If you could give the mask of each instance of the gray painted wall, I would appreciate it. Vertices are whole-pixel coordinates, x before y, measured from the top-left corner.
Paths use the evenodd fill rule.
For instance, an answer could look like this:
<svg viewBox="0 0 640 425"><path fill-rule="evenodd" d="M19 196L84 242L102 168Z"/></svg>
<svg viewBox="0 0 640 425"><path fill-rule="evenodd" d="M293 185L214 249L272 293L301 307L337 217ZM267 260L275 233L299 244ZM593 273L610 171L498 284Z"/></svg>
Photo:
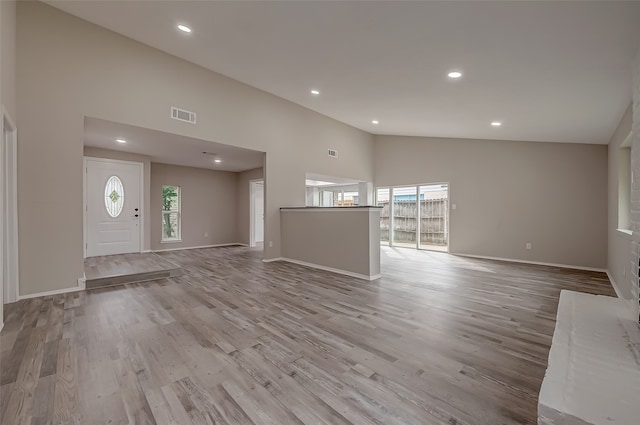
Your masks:
<svg viewBox="0 0 640 425"><path fill-rule="evenodd" d="M144 233L143 250L159 250L231 243L248 243L249 227L249 179L262 178L262 168L239 173L224 172L190 167L174 166L151 162L148 156L90 147L84 147L84 156L139 162L144 163L144 207L142 212L144 219ZM183 228L182 242L160 243L161 226L158 218L161 214L161 188L163 184L180 185L187 197L183 199ZM245 234L247 241L243 242ZM205 231L209 236L204 236Z"/></svg>
<svg viewBox="0 0 640 425"><path fill-rule="evenodd" d="M237 243L236 228L238 187L237 182L237 173L171 165L152 163L151 170L151 250L157 250L183 248L233 243ZM162 185L174 185L180 187L181 195L181 242L161 242L162 228Z"/></svg>
<svg viewBox="0 0 640 425"><path fill-rule="evenodd" d="M1 57L0 72L0 89L2 104L7 110L17 124L16 108L15 73L16 15L16 2L12 0L2 0L0 3L0 52Z"/></svg>
<svg viewBox="0 0 640 425"><path fill-rule="evenodd" d="M312 169L319 173L365 181L373 181L373 153L372 136L307 109L169 55L62 12L40 2L19 2L17 8L17 112L20 117L19 188L21 295L74 287L83 272L82 235L82 169L84 116L88 116L266 152L265 178L266 182L265 241L273 241L273 248L265 248L265 258L280 257L279 207L304 205L305 173ZM198 125L192 125L169 119L170 106L177 106L198 112ZM325 152L330 147L341 151L339 160L329 158ZM66 196L62 199L53 188L64 187Z"/></svg>
<svg viewBox="0 0 640 425"><path fill-rule="evenodd" d="M628 299L632 298L632 288L631 281L632 271L630 267L632 262L632 240L631 236L618 230L618 199L620 147L631 131L632 123L632 109L630 105L620 122L608 145L608 224L607 228L608 234L608 261L607 268L621 296Z"/></svg>
<svg viewBox="0 0 640 425"><path fill-rule="evenodd" d="M450 202L458 207L450 212L450 252L455 253L604 269L607 264L607 206L605 201L607 194L607 146L601 145L546 143L384 136L375 136L375 186L446 182L450 183ZM525 242L531 242L533 249L525 250Z"/></svg>
<svg viewBox="0 0 640 425"><path fill-rule="evenodd" d="M288 259L295 260L340 270L372 278L380 273L380 208L311 208L285 210L281 211L283 257Z"/></svg>
<svg viewBox="0 0 640 425"><path fill-rule="evenodd" d="M612 230L613 214L607 227L605 196L607 192L607 147L470 140L452 140L379 136L372 145L372 136L291 103L143 45L38 2L18 2L17 25L13 15L16 6L14 1L1 1L0 8L1 29L0 34L0 95L19 127L19 168L20 266L22 295L73 287L82 271L82 170L84 115L268 152L264 172L267 196L265 241L274 240L274 248L265 250L266 259L281 256L278 207L304 205L304 179L306 171L370 181L376 166L376 186L448 181L451 185L452 200L460 207L452 213L452 252L593 267L609 266L616 282L625 287L618 277L626 262L632 270L635 259L627 262L628 248ZM167 119L172 104L199 112L199 123L196 127ZM638 122L638 69L636 65L634 113ZM552 214L535 201L542 197L557 207ZM328 146L341 152L338 162L325 156ZM610 177L608 211L612 212L612 196L617 196ZM52 187L65 187L67 196L63 201ZM524 241L533 242L533 251L524 250ZM637 270L627 284L629 290L637 277ZM242 214L238 197L238 214ZM19 95L16 103L15 86Z"/></svg>

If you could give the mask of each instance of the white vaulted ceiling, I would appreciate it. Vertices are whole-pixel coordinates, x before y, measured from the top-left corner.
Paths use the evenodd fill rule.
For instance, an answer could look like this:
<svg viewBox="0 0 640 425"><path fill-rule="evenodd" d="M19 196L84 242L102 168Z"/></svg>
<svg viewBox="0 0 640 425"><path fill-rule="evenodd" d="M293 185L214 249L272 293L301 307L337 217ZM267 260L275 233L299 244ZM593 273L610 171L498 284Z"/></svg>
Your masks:
<svg viewBox="0 0 640 425"><path fill-rule="evenodd" d="M631 100L631 63L640 46L640 2L551 2L535 1L501 2L470 1L412 2L388 1L369 2L305 1L291 2L191 1L47 1L54 6L119 33L371 133L445 137L592 143L606 143ZM454 81L446 77L450 70L460 70L464 77ZM190 26L193 31L189 35L176 29L178 23ZM491 121L502 121L501 127L491 127ZM316 97L309 92L315 88L322 92Z"/></svg>

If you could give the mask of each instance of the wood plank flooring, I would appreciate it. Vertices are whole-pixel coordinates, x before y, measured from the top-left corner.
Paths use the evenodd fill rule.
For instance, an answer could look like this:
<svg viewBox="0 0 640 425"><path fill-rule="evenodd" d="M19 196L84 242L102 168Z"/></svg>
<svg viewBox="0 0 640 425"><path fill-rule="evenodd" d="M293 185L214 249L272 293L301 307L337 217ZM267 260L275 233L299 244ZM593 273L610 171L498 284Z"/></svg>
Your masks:
<svg viewBox="0 0 640 425"><path fill-rule="evenodd" d="M84 259L84 266L87 289L145 281L178 276L182 274L182 268L155 253L132 253L130 254L113 255L92 257Z"/></svg>
<svg viewBox="0 0 640 425"><path fill-rule="evenodd" d="M363 424L367 425L394 424L474 425L535 424L537 396L545 368L561 288L608 295L614 294L605 274L457 257L442 253L383 248L381 281L368 282L287 263L262 263L260 253L240 246L162 253L162 257L184 268L182 276L123 286L20 301L5 307L5 326L0 336L0 416L2 425L193 424Z"/></svg>

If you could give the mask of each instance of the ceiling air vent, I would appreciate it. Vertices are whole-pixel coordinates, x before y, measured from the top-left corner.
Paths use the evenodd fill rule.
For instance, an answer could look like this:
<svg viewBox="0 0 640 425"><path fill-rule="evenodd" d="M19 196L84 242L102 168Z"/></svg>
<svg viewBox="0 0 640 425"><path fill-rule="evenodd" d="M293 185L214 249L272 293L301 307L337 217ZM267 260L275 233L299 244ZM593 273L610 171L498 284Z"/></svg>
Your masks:
<svg viewBox="0 0 640 425"><path fill-rule="evenodd" d="M333 149L328 149L328 156L330 157L337 158L338 156L338 154L337 150Z"/></svg>
<svg viewBox="0 0 640 425"><path fill-rule="evenodd" d="M171 107L171 118L174 119L194 124L196 124L196 113L192 112L182 109L174 107Z"/></svg>

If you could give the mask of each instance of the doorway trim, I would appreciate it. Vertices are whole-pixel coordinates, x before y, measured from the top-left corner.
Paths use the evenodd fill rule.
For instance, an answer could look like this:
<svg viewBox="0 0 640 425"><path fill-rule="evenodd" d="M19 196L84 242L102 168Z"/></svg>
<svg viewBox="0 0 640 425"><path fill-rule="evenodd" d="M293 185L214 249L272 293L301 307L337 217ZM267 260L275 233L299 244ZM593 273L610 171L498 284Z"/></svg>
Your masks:
<svg viewBox="0 0 640 425"><path fill-rule="evenodd" d="M263 217L264 215L264 205L265 201L264 192L264 177L259 179L255 179L249 180L250 207L250 234L249 247L256 247L255 232L255 198L254 194L255 190L255 186L258 182L263 184ZM264 220L263 222L263 233L264 231Z"/></svg>
<svg viewBox="0 0 640 425"><path fill-rule="evenodd" d="M139 176L140 198L141 205L144 205L144 193L145 189L144 184L144 162L129 161L95 157L84 156L83 159L83 236L83 258L87 259L87 241L88 229L87 222L88 202L87 189L87 161L93 161L124 164L131 165L135 165L139 167ZM140 216L140 223L139 227L140 237L140 248L139 252L144 252L144 219L145 213L143 212Z"/></svg>
<svg viewBox="0 0 640 425"><path fill-rule="evenodd" d="M6 286L6 298L3 297L2 303L9 303L17 301L19 297L19 266L18 233L17 180L17 127L3 104L2 109L2 141L4 153L4 170L2 194L2 205L5 223L3 230L4 236L4 243L3 248L6 252L6 262L3 279ZM9 135L5 138L5 130ZM5 291L4 285L1 290Z"/></svg>

